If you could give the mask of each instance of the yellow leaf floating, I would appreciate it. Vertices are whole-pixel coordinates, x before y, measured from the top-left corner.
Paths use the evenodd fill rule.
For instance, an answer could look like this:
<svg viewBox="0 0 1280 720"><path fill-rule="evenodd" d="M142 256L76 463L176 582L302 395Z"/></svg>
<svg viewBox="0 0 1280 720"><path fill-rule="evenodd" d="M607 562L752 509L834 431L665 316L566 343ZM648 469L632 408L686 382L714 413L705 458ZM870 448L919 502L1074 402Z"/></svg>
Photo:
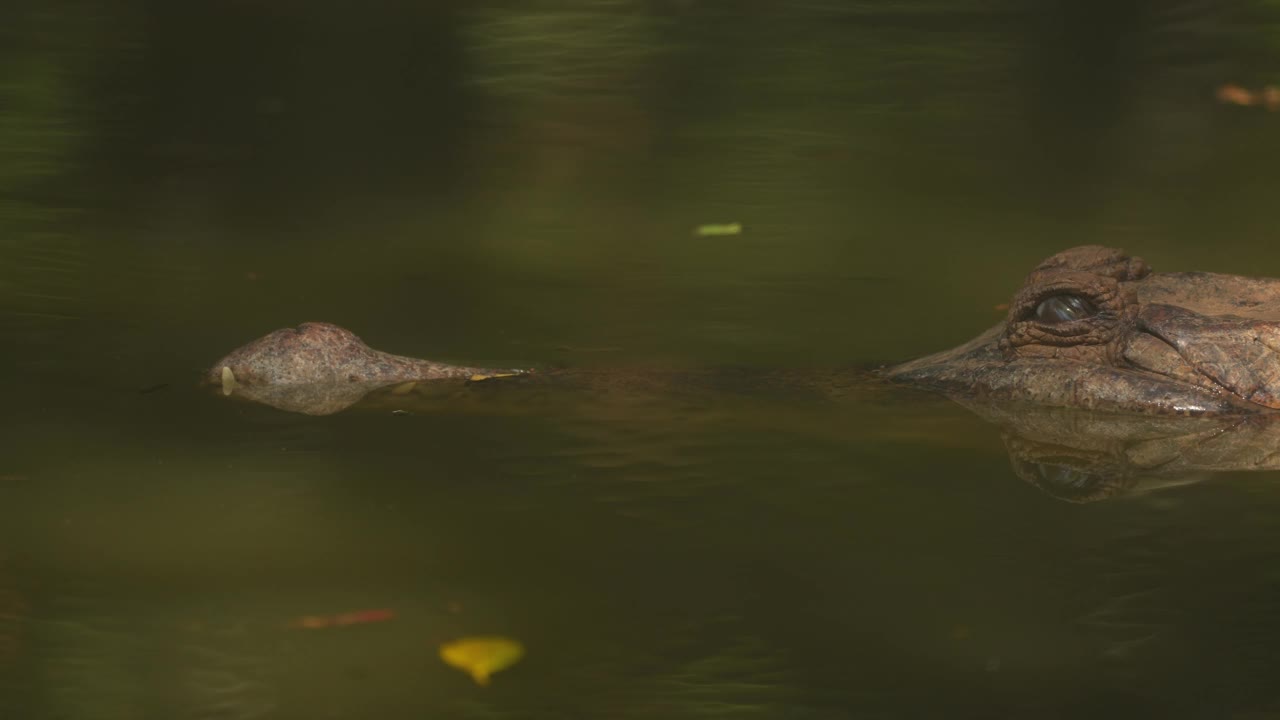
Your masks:
<svg viewBox="0 0 1280 720"><path fill-rule="evenodd" d="M478 685L489 685L491 674L507 668L519 661L524 654L524 647L516 640L500 636L474 636L463 638L444 644L440 648L440 657L447 664L469 674Z"/></svg>

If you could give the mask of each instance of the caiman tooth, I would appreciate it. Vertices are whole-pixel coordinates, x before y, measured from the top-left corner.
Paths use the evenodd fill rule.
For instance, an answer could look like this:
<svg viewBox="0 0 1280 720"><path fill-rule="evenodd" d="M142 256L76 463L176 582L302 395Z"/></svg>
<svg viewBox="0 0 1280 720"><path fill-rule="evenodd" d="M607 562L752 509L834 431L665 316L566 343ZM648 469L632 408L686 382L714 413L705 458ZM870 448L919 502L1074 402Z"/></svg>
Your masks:
<svg viewBox="0 0 1280 720"><path fill-rule="evenodd" d="M237 381L231 368L227 366L223 366L221 373L221 385L224 396L230 396L237 385Z"/></svg>

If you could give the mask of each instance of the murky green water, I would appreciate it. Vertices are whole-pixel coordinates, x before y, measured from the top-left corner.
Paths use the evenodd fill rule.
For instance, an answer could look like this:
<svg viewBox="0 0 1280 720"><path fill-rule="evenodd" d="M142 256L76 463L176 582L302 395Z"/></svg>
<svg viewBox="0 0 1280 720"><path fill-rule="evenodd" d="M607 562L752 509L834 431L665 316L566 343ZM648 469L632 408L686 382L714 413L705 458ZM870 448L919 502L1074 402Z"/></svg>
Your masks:
<svg viewBox="0 0 1280 720"><path fill-rule="evenodd" d="M339 323L388 351L482 365L597 368L870 367L950 346L989 326L1025 272L1046 255L1082 242L1123 246L1162 268L1280 275L1273 239L1280 114L1217 103L1214 90L1230 81L1258 91L1280 71L1275 18L1260 1L1223 10L1189 2L1167 10L928 3L760 5L616 0L563 6L443 4L379 11L254 4L24 3L6 13L0 137L0 418L0 718L527 718L1269 717L1280 712L1280 476L1241 472L1094 503L1066 503L1018 479L997 429L947 401L868 388L833 399L771 388L568 396L516 394L419 404L403 415L375 405L320 419L227 402L194 388L200 371L227 351L270 330L313 319ZM483 688L438 658L441 642L493 633L521 641L527 655ZM742 234L698 236L697 226L740 222Z"/></svg>

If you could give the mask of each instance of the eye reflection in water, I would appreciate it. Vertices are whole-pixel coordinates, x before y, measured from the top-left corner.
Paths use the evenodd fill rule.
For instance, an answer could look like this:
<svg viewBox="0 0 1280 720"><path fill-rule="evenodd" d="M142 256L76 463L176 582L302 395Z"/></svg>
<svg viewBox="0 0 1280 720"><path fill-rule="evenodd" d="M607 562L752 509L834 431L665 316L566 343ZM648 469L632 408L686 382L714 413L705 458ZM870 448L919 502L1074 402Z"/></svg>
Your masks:
<svg viewBox="0 0 1280 720"><path fill-rule="evenodd" d="M1127 487L1119 478L1110 478L1068 465L1042 462L1029 464L1030 471L1023 477L1034 477L1032 483L1050 495L1058 499L1070 502L1087 502L1104 499L1123 493Z"/></svg>

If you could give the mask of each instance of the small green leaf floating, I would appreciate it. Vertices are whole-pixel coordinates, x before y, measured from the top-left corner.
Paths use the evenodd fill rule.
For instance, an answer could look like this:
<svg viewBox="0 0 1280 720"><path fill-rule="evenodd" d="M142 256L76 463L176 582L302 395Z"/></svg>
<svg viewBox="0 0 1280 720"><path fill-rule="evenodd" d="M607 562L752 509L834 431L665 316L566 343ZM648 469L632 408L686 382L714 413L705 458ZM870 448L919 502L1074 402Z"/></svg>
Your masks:
<svg viewBox="0 0 1280 720"><path fill-rule="evenodd" d="M733 236L741 234L743 229L740 223L735 222L724 224L706 224L698 226L695 230L695 235L702 237L727 236Z"/></svg>

